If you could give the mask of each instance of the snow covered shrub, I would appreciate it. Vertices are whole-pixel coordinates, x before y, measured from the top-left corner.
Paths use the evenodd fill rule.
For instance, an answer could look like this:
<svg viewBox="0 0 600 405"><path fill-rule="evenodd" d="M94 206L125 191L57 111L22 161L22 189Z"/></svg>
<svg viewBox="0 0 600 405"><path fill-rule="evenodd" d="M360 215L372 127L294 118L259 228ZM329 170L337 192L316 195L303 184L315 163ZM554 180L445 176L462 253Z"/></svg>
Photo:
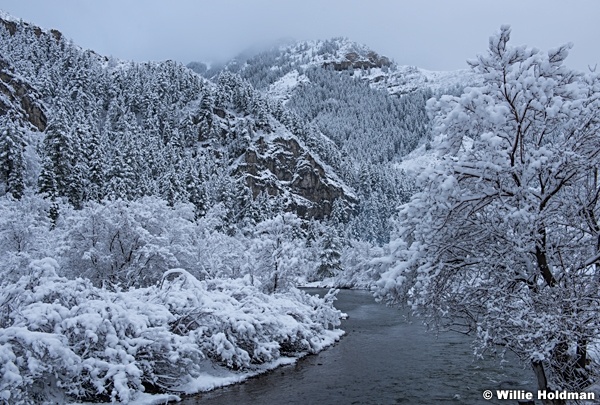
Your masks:
<svg viewBox="0 0 600 405"><path fill-rule="evenodd" d="M2 318L2 332L0 336L0 356L3 373L0 382L0 394L16 402L21 399L25 402L50 395L59 391L77 398L102 398L106 400L127 402L132 399L135 393L144 390L144 386L153 386L165 390L181 383L194 363L202 359L202 354L189 340L171 333L168 326L173 317L164 306L152 302L152 293L148 290L134 290L128 293L116 293L96 288L86 279L69 280L56 276L57 263L52 258L32 263L32 275L23 277L16 283L3 289L0 295L0 303L11 312Z"/></svg>
<svg viewBox="0 0 600 405"><path fill-rule="evenodd" d="M65 337L54 333L34 332L22 327L10 327L3 330L0 336L0 373L2 377L0 384L0 400L15 404L35 402L39 403L52 397L60 397L60 390L68 391L72 379L77 376L79 357L68 348Z"/></svg>
<svg viewBox="0 0 600 405"><path fill-rule="evenodd" d="M191 247L189 238L193 231L193 211L191 205L179 205L174 208L167 205L166 201L151 196L135 201L108 201L101 203L88 203L82 210L71 212L64 225L68 229L67 238L68 247L65 268L66 274L70 276L85 276L98 286L148 286L160 280L162 273L170 268L179 266L178 255Z"/></svg>
<svg viewBox="0 0 600 405"><path fill-rule="evenodd" d="M210 228L206 228L203 220L200 220L193 237L193 249L189 249L183 254L179 256L181 265L189 270L197 279L229 277L234 278L240 277L245 273L247 265L253 262L248 256L246 242L243 238L230 236Z"/></svg>
<svg viewBox="0 0 600 405"><path fill-rule="evenodd" d="M248 252L252 261L253 268L248 269L250 274L261 283L264 291L271 293L283 291L291 287L298 277L305 274L311 266L307 263L308 253L303 237L302 220L292 213L284 213L258 223L254 229Z"/></svg>
<svg viewBox="0 0 600 405"><path fill-rule="evenodd" d="M10 195L0 196L0 264L0 276L1 282L13 282L23 275L23 270L28 268L30 261L34 259L40 259L51 254L54 250L55 244L59 238L49 238L51 223L48 217L49 205L48 201L40 197L27 193L19 200L15 200Z"/></svg>
<svg viewBox="0 0 600 405"><path fill-rule="evenodd" d="M16 283L4 285L0 291L0 399L12 404L33 403L55 398L58 403L69 398L83 400L96 399L115 402L129 402L144 390L175 392L205 373L215 372L216 368L252 369L258 365L275 361L281 356L319 351L339 338L342 332L333 328L339 325L340 312L331 306L333 295L325 299L309 296L296 289L284 293L264 294L249 283L249 279L220 279L200 281L184 270L179 269L166 272L159 286L117 292L95 287L88 279L70 280L59 276L59 263L53 259L34 260L26 272Z"/></svg>
<svg viewBox="0 0 600 405"><path fill-rule="evenodd" d="M165 274L160 295L177 320L171 323L174 332L194 336L206 355L225 366L233 368L245 368L273 360L284 354L294 354L302 352L317 352L338 338L340 331L327 331L340 324L340 312L331 305L332 301L310 296L296 289L280 294L265 294L250 284L249 278L241 279L219 279L200 281L184 270L176 269Z"/></svg>
<svg viewBox="0 0 600 405"><path fill-rule="evenodd" d="M344 271L338 275L335 280L335 285L341 287L368 288L373 284L377 277L378 263L374 259L382 255L382 248L373 245L369 242L350 239L347 246L344 247L340 258Z"/></svg>
<svg viewBox="0 0 600 405"><path fill-rule="evenodd" d="M71 379L77 376L79 357L69 349L65 336L54 332L53 328L48 326L48 318L60 319L61 314L47 302L37 302L33 289L49 277L56 277L57 262L51 258L32 262L29 269L30 275L22 277L19 282L3 289L0 295L0 308L2 308L0 323L1 331L0 338L0 398L9 403L23 403L32 401L40 401L57 394L61 389L66 389ZM32 320L35 326L30 328L20 322L15 322L15 315ZM22 307L24 302L34 304L27 308ZM50 302L57 297L48 297Z"/></svg>

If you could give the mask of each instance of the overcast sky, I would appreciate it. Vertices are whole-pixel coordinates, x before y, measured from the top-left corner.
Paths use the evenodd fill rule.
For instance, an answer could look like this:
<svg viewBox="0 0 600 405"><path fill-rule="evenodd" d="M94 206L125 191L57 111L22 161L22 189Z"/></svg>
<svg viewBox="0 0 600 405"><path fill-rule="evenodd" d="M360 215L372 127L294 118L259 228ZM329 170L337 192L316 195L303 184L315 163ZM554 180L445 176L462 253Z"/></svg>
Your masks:
<svg viewBox="0 0 600 405"><path fill-rule="evenodd" d="M92 49L101 54L136 61L173 59L185 63L193 60L214 61L229 58L250 47L267 45L283 38L305 39L323 39L342 36L367 45L379 53L390 57L400 64L413 65L433 70L453 70L467 67L465 61L486 50L488 37L503 24L512 25L512 44L528 44L545 50L570 41L575 45L566 64L579 70L600 63L600 0L506 0L498 1L476 0L419 0L412 1L390 0L209 0L51 0L0 0L0 9L44 28L56 28L82 47Z"/></svg>

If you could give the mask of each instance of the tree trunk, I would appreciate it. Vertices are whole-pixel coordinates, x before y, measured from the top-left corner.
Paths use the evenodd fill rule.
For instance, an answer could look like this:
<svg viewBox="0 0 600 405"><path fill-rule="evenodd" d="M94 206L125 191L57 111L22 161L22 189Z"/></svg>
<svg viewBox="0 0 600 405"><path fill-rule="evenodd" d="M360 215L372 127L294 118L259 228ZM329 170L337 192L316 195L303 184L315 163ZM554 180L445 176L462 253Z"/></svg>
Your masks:
<svg viewBox="0 0 600 405"><path fill-rule="evenodd" d="M553 391L549 386L548 388L547 380L544 369L544 367L541 361L532 361L532 367L537 379L538 385L538 389L541 391L551 392ZM546 405L564 405L566 404L564 400L557 399L555 400L549 400L547 399L542 401Z"/></svg>
<svg viewBox="0 0 600 405"><path fill-rule="evenodd" d="M579 341L578 340L577 351L577 367L583 370L585 370L587 363L587 340L583 339Z"/></svg>
<svg viewBox="0 0 600 405"><path fill-rule="evenodd" d="M550 269L547 258L546 253L546 232L545 227L541 226L538 231L539 233L539 239L536 244L535 251L535 255L537 263L538 268L545 281L548 286L553 287L556 285L556 280L553 275Z"/></svg>
<svg viewBox="0 0 600 405"><path fill-rule="evenodd" d="M278 273L275 273L273 283L273 289L272 293L275 293L277 291L278 285L278 277L279 279Z"/></svg>

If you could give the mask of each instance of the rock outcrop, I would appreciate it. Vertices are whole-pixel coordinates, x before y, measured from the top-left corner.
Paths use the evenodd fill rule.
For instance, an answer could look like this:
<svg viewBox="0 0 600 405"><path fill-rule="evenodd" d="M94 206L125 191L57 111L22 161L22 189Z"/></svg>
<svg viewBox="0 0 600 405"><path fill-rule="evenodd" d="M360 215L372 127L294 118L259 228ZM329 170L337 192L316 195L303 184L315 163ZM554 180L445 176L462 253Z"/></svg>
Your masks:
<svg viewBox="0 0 600 405"><path fill-rule="evenodd" d="M323 67L327 68L331 66L334 70L339 71L347 70L351 68L358 69L364 69L388 67L392 65L391 60L384 56L378 55L375 51L370 51L365 55L360 55L355 52L350 52L345 55L345 60L324 63Z"/></svg>
<svg viewBox="0 0 600 405"><path fill-rule="evenodd" d="M286 210L292 211L305 218L323 219L331 214L334 201L339 200L347 206L352 206L356 201L344 188L340 181L330 176L321 163L293 137L277 137L267 142L264 137L260 137L251 148L246 151L237 171L245 177L246 183L251 190L255 199L260 192L266 192L272 196L285 196L287 201Z"/></svg>
<svg viewBox="0 0 600 405"><path fill-rule="evenodd" d="M0 59L0 116L10 114L29 123L39 131L44 131L46 127L47 121L43 106L41 102L39 93L26 82L15 75L10 68L10 65L4 60Z"/></svg>

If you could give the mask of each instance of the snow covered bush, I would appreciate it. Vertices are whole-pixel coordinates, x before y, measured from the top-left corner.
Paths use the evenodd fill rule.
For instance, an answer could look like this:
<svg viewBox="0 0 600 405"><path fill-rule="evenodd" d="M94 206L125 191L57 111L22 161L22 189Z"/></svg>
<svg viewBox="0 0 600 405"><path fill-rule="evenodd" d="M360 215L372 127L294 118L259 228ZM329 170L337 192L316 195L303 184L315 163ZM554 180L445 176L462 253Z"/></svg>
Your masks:
<svg viewBox="0 0 600 405"><path fill-rule="evenodd" d="M56 257L60 264L60 274L69 278L86 277L95 285L113 289L150 286L159 282L164 272L171 268L185 268L197 279L236 278L250 274L256 283L271 292L289 288L297 278L312 272L320 258L309 252L304 239L303 222L295 214L285 213L228 235L221 228L224 212L221 206L212 207L202 218L195 218L193 205L180 203L170 207L166 201L155 197L147 197L134 201L122 200L84 203L79 210L59 200L53 202L28 192L18 201L8 195L0 197L0 255L3 265L0 269L4 282L14 282L21 276L31 261L45 257ZM54 222L50 218L50 212L53 205L60 213Z"/></svg>
<svg viewBox="0 0 600 405"><path fill-rule="evenodd" d="M377 264L374 259L380 257L383 250L381 247L375 246L368 242L350 239L347 246L342 249L341 261L344 271L339 273L335 280L336 286L343 288L347 287L356 288L370 288L374 283L377 278Z"/></svg>
<svg viewBox="0 0 600 405"><path fill-rule="evenodd" d="M172 324L174 332L195 336L206 355L229 367L240 368L271 361L282 355L292 355L304 352L318 352L331 342L332 334L326 331L338 326L341 313L332 307L332 301L308 295L296 289L291 289L285 293L269 294L261 292L251 285L249 276L243 279L216 279L199 281L183 269L175 269L166 273L159 295L162 301L177 318Z"/></svg>
<svg viewBox="0 0 600 405"><path fill-rule="evenodd" d="M310 256L306 249L306 244L303 238L302 221L295 214L285 213L263 221L256 225L250 242L249 255L252 260L252 268L248 269L249 274L255 279L261 283L265 292L273 293L289 288L299 276L304 275L311 267L307 262Z"/></svg>
<svg viewBox="0 0 600 405"><path fill-rule="evenodd" d="M249 241L240 233L232 236L219 230L223 223L221 218L224 214L224 209L220 205L210 209L203 218L196 220L194 232L191 236L190 244L193 248L187 249L177 254L181 267L185 268L198 279L225 278L234 278L241 277L249 271L249 267L254 265L254 260L248 255L248 247Z"/></svg>
<svg viewBox="0 0 600 405"><path fill-rule="evenodd" d="M61 247L63 273L69 277L83 276L90 279L95 285L113 288L143 287L158 283L164 272L171 268L185 267L197 279L236 278L249 274L268 291L273 292L292 285L296 277L303 274L307 269L305 244L301 236L302 221L294 214L288 213L259 223L245 234L239 231L232 236L219 230L221 210L217 207L208 211L204 218L194 219L193 205L189 204L178 204L171 208L162 198L146 197L135 201L105 201L101 203L92 202L85 204L81 210L64 209L54 231L63 236L65 245Z"/></svg>
<svg viewBox="0 0 600 405"><path fill-rule="evenodd" d="M135 201L106 201L102 203L89 202L80 210L74 210L63 214L64 219L60 226L66 229L65 273L70 277L83 276L89 278L94 284L115 287L146 286L157 283L164 272L170 268L181 266L178 256L183 256L186 251L193 249L192 236L195 230L192 204L182 204L170 208L162 198L146 197Z"/></svg>
<svg viewBox="0 0 600 405"><path fill-rule="evenodd" d="M125 291L111 291L96 287L88 280L79 278L72 280L57 276L60 271L57 260L47 258L31 262L27 274L14 283L5 285L0 291L0 399L12 404L29 403L53 398L62 403L66 398L95 399L116 402L130 402L141 391L177 392L191 382L218 369L248 370L260 364L273 362L283 355L293 356L319 351L339 338L342 332L338 329L340 313L331 306L333 295L323 299L294 290L284 294L264 294L243 279L199 281L186 271L179 269L166 272L159 285Z"/></svg>
<svg viewBox="0 0 600 405"><path fill-rule="evenodd" d="M175 318L162 304L152 302L153 296L147 290L133 290L128 293L116 293L93 287L89 281L82 279L70 280L56 276L57 262L49 258L31 263L31 276L24 276L16 283L3 289L0 299L3 308L0 338L3 345L3 357L8 360L3 366L6 370L0 385L2 391L12 392L10 398L32 398L61 392L78 398L103 398L107 400L128 402L137 391L143 391L145 385L166 389L180 383L187 370L193 370L192 364L203 358L200 350L183 337L170 333L169 322Z"/></svg>
<svg viewBox="0 0 600 405"><path fill-rule="evenodd" d="M48 216L50 206L49 201L28 192L18 201L9 195L0 196L0 283L13 282L23 275L31 260L38 259L54 254L57 244L52 242L57 242L56 233L54 238L50 238L52 224Z"/></svg>

